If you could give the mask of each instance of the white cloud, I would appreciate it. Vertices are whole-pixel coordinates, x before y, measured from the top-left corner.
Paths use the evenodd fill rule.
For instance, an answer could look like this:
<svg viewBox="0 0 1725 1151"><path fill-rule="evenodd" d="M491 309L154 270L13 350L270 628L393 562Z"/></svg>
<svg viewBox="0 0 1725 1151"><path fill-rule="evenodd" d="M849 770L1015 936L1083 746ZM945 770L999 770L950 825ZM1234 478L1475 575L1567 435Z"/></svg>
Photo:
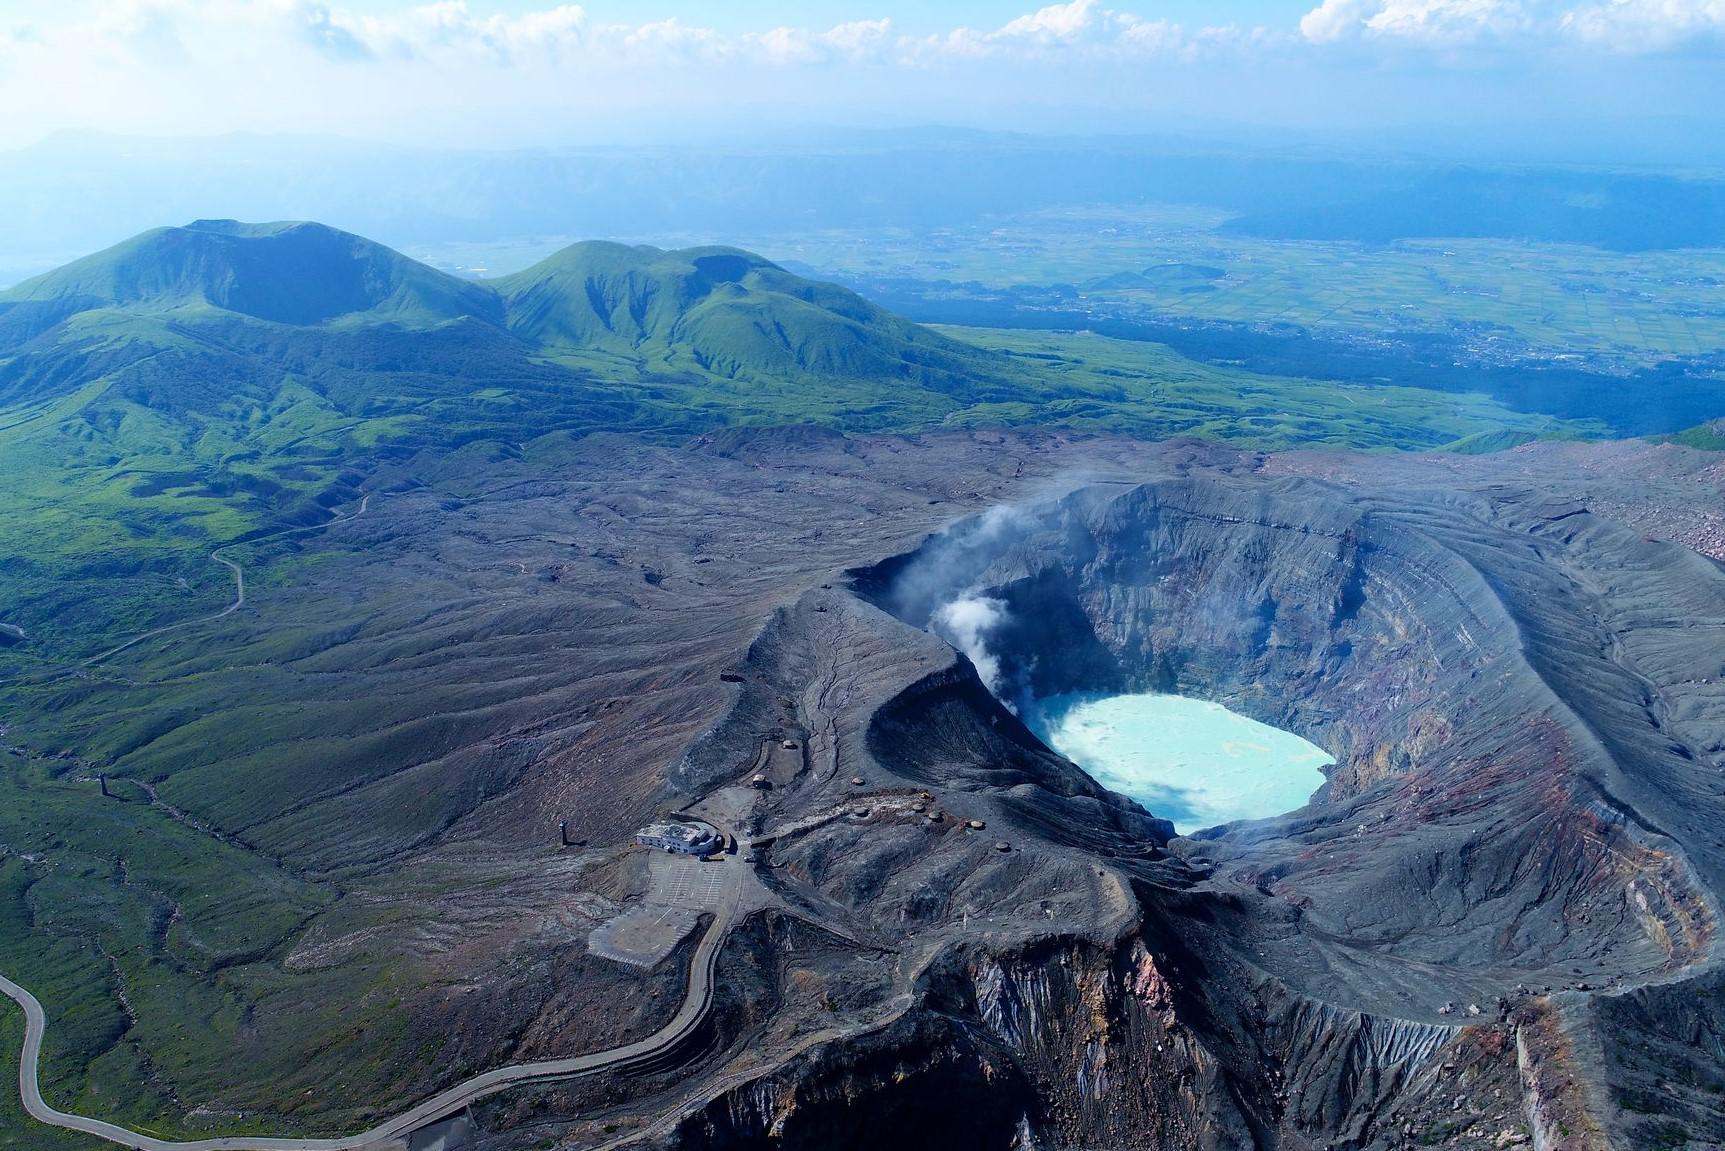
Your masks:
<svg viewBox="0 0 1725 1151"><path fill-rule="evenodd" d="M1725 0L1589 0L1569 4L1556 0L1325 0L1302 17L1299 31L1309 43L1323 44L1352 39L1450 45L1491 38L1535 50L1566 42L1623 54L1665 51L1679 47L1725 41Z"/></svg>
<svg viewBox="0 0 1725 1151"><path fill-rule="evenodd" d="M1309 11L1300 22L1301 35L1313 43L1328 43L1353 37L1382 38L1433 44L1451 44L1535 27L1525 6L1515 0L1325 0L1320 6Z"/></svg>
<svg viewBox="0 0 1725 1151"><path fill-rule="evenodd" d="M1093 28L1097 21L1094 0L1071 0L1070 3L1051 5L1010 21L992 35L996 41L1023 39L1045 43L1075 41Z"/></svg>
<svg viewBox="0 0 1725 1151"><path fill-rule="evenodd" d="M835 48L854 55L866 54L878 48L888 40L891 32L891 20L884 18L873 20L859 20L839 24L824 35L823 39Z"/></svg>
<svg viewBox="0 0 1725 1151"><path fill-rule="evenodd" d="M960 27L918 38L902 37L896 45L897 56L908 63L935 64L949 60L1030 60L1119 61L1155 57L1191 60L1211 50L1244 50L1276 38L1268 29L1227 26L1190 29L1166 19L1146 19L1130 12L1099 7L1094 0L1073 0L1063 4L1049 5L1009 21L991 31Z"/></svg>
<svg viewBox="0 0 1725 1151"><path fill-rule="evenodd" d="M593 47L599 53L622 49L631 56L649 59L658 58L696 57L718 59L735 54L735 44L712 29L685 24L674 17L637 26L611 25L596 30Z"/></svg>
<svg viewBox="0 0 1725 1151"><path fill-rule="evenodd" d="M91 19L48 26L51 39L59 50L74 52L97 46L120 46L164 58L182 39L214 52L229 43L291 31L298 41L332 60L416 61L436 65L518 67L588 56L661 54L668 59L735 60L785 66L870 60L922 63L945 58L1041 56L1063 50L1083 54L1173 50L1189 43L1181 27L1099 7L1095 0L1078 0L1042 7L987 31L960 26L924 37L898 35L887 17L845 21L828 28L789 26L729 33L672 18L633 24L595 22L581 5L563 4L505 14L478 14L466 0L442 0L376 15L324 0L100 0Z"/></svg>
<svg viewBox="0 0 1725 1151"><path fill-rule="evenodd" d="M836 61L878 58L891 42L891 22L884 19L844 22L824 32L801 28L783 27L772 29L751 40L745 36L738 45L745 50L755 48L769 62L777 64L812 64Z"/></svg>
<svg viewBox="0 0 1725 1151"><path fill-rule="evenodd" d="M1187 44L1183 27L1166 20L1141 20L1134 18L1125 18L1120 28L1118 39L1123 46L1136 51L1155 52L1181 49ZM1226 31L1222 29L1205 29L1204 32L1212 35Z"/></svg>
<svg viewBox="0 0 1725 1151"><path fill-rule="evenodd" d="M1327 43L1336 41L1362 28L1365 22L1377 9L1377 0L1325 0L1320 6L1309 11L1300 21L1300 31L1306 39L1315 43Z"/></svg>
<svg viewBox="0 0 1725 1151"><path fill-rule="evenodd" d="M1469 39L1485 33L1503 33L1527 26L1528 19L1521 5L1507 0L1389 0L1365 22L1372 33L1423 40L1446 42Z"/></svg>
<svg viewBox="0 0 1725 1151"><path fill-rule="evenodd" d="M1253 80L1280 67L1296 74L1320 45L1345 44L1361 60L1428 50L1440 65L1470 62L1489 43L1500 60L1536 64L1540 54L1620 56L1725 45L1725 0L1309 0L1299 25L1197 26L1154 17L1150 0L1024 0L1022 14L989 27L949 26L913 35L879 14L892 0L854 0L859 18L828 26L794 24L727 30L673 19L636 23L600 20L580 4L529 0L505 12L491 0L424 0L406 7L337 0L0 0L0 147L68 128L147 134L238 130L394 135L405 132L440 143L453 126L474 141L538 131L521 110L555 120L568 135L627 129L612 112L658 108L667 120L721 107L891 109L902 118L999 119L1004 106L1184 107L1201 116L1260 114L1247 100L1278 101L1276 82Z"/></svg>
<svg viewBox="0 0 1725 1151"><path fill-rule="evenodd" d="M1692 44L1725 41L1725 0L1607 0L1582 5L1564 14L1561 24L1564 31L1582 42L1616 52L1666 51Z"/></svg>
<svg viewBox="0 0 1725 1151"><path fill-rule="evenodd" d="M822 59L822 55L808 34L802 30L785 27L780 27L762 34L759 42L767 57L777 63L812 63Z"/></svg>
<svg viewBox="0 0 1725 1151"><path fill-rule="evenodd" d="M948 60L1173 58L1309 42L1453 44L1490 37L1548 44L1563 40L1620 52L1650 51L1716 38L1725 32L1725 0L1320 0L1291 28L1190 27L1085 0L1044 5L990 29L958 26L920 36L901 35L886 17L854 19L826 28L792 25L731 33L672 19L633 24L596 22L580 4L554 3L507 13L481 12L464 0L440 0L400 9L364 10L350 0L95 0L60 17L54 4L39 0L34 21L0 22L0 51L34 48L74 57L125 55L155 63L186 62L222 54L241 42L261 43L285 31L303 46L331 61L417 61L434 65L523 67L613 56L738 61L788 67L870 61L929 66Z"/></svg>
<svg viewBox="0 0 1725 1151"><path fill-rule="evenodd" d="M577 5L562 5L515 14L474 15L463 0L444 0L384 16L358 15L341 7L302 0L273 0L273 7L286 10L305 25L339 35L346 51L340 54L410 59L484 61L509 65L527 56L564 53L580 48L588 36L589 23L586 11ZM246 8L263 9L266 3L246 4L242 1L231 5L242 19Z"/></svg>

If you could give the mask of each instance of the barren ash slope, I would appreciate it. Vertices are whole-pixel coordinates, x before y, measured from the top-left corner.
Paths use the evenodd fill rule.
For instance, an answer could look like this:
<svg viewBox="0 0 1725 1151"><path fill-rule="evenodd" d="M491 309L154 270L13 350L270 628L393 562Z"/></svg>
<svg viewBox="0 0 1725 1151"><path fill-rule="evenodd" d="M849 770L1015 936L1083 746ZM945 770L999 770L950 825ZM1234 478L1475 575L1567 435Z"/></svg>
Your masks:
<svg viewBox="0 0 1725 1151"><path fill-rule="evenodd" d="M832 363L873 365L905 404L959 389L963 350L723 250L668 257L603 247L472 297L343 239L336 253L363 264L352 299L325 317L273 315L291 303L241 291L253 242L291 229L193 228L194 271L132 298L137 274L80 274L13 299L4 380L34 408L27 445L79 442L93 458L245 434L252 456L188 463L135 498L177 518L231 480L238 507L318 528L223 550L249 573L247 609L83 667L79 633L28 623L7 653L0 971L37 991L51 1013L43 1092L60 1105L169 1134L340 1135L369 1128L440 1090L502 1065L610 1051L673 1024L702 975L697 943L718 929L710 1007L650 1057L498 1093L465 1112L460 1138L475 1147L1541 1147L1707 1146L1725 1139L1721 985L1713 960L1725 848L1725 570L1701 548L1725 487L1717 457L1670 446L1538 444L1483 458L1276 452L1043 431L866 435L808 428L498 437L496 427L540 405L656 404L653 388L786 379L777 341L750 372L701 351L769 306L834 337ZM1043 747L1013 713L1023 694L1135 689L1199 694L1313 739L1338 759L1322 792L1298 813L1186 837ZM638 826L668 812L707 818L741 842L725 861L687 864L631 847ZM927 622L962 595L999 600L1002 622L984 636L1000 695ZM11 574L8 612L39 612L116 575L92 559L63 580ZM250 365L237 391L176 392L148 363L213 364ZM588 344L646 374L626 389L566 359ZM481 348L461 386L425 348ZM460 416L461 443L438 444L436 419Z"/></svg>

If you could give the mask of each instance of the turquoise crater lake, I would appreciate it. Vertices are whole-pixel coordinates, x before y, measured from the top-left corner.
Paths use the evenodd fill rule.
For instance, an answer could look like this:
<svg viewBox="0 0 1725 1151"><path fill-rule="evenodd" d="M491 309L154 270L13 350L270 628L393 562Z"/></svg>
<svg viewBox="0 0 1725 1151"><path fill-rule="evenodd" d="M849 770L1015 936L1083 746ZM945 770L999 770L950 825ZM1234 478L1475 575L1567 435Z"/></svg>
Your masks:
<svg viewBox="0 0 1725 1151"><path fill-rule="evenodd" d="M1184 833L1237 820L1267 817L1300 808L1326 779L1319 769L1335 762L1328 753L1300 737L1230 711L1220 704L1174 695L1150 694L1107 695L1075 694L1042 699L1029 717L1032 729L1053 749L1083 768L1103 786L1133 798Z"/></svg>

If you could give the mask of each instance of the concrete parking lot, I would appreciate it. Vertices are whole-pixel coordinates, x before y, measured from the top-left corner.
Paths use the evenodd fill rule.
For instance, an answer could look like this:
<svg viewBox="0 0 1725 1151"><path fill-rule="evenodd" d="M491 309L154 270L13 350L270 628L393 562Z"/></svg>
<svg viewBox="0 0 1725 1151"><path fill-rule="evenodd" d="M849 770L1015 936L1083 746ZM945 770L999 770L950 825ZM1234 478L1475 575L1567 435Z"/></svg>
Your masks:
<svg viewBox="0 0 1725 1151"><path fill-rule="evenodd" d="M705 862L689 856L654 854L649 863L652 885L640 903L593 929L587 941L591 954L640 967L651 967L664 960L697 925L702 912L716 910L723 896L727 862Z"/></svg>

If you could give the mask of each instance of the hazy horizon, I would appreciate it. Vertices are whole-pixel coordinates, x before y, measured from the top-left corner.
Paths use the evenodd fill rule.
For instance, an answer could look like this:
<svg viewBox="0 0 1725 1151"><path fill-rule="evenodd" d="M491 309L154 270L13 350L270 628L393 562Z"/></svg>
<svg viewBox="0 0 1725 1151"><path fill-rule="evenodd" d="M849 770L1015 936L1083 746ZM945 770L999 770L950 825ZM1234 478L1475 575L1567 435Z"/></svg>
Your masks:
<svg viewBox="0 0 1725 1151"><path fill-rule="evenodd" d="M1035 149L1061 149L1072 170L1062 203L1149 201L1229 207L1230 195L1157 174L1167 156L1247 157L1235 185L1329 179L1331 204L1349 200L1356 179L1379 191L1393 165L1536 165L1713 178L1725 169L1725 0L1077 0L1041 6L1024 0L747 2L719 6L688 0L559 4L547 0L16 0L0 8L0 98L17 112L0 123L0 207L15 226L0 244L0 285L13 283L146 229L206 217L319 220L401 246L545 237L646 239L759 233L769 217L785 226L942 225L1053 203L1055 190L1014 196L1016 185L1047 183ZM1084 153L1137 149L1147 180L1090 170ZM968 153L1023 152L969 189ZM877 166L843 161L870 152L895 153ZM942 181L917 178L944 165Z"/></svg>
<svg viewBox="0 0 1725 1151"><path fill-rule="evenodd" d="M705 5L667 0L645 5L475 1L428 4L296 0L19 0L0 15L0 96L20 112L0 124L0 149L19 149L70 131L190 139L242 131L266 135L331 135L395 145L498 149L674 141L792 130L800 125L893 128L935 123L1002 131L1110 134L1192 130L1279 131L1374 141L1409 136L1509 153L1519 141L1547 159L1609 163L1651 143L1664 163L1682 163L1686 142L1699 156L1716 151L1695 127L1720 123L1725 102L1725 4L1712 0L1134 0L1115 7L1089 0L1043 6L992 0L922 7L891 0Z"/></svg>

